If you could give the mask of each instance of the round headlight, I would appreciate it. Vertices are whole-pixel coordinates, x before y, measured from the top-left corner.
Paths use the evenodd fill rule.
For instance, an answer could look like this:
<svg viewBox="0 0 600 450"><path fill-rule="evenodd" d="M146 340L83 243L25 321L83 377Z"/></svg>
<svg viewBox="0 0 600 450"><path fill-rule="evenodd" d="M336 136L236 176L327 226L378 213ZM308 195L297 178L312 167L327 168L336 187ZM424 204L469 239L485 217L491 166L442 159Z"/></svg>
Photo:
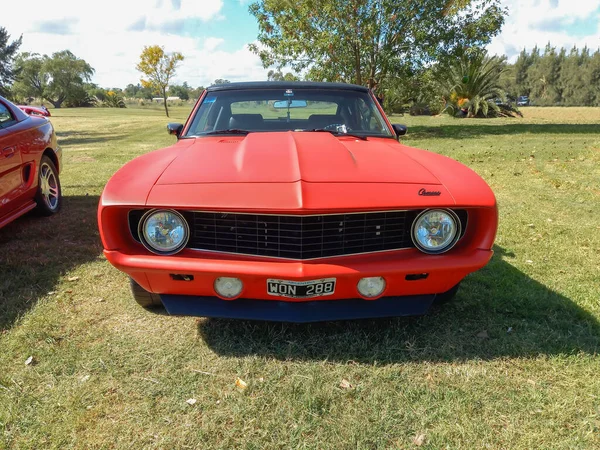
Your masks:
<svg viewBox="0 0 600 450"><path fill-rule="evenodd" d="M357 287L359 294L366 298L372 298L377 297L382 294L385 289L386 285L385 279L382 277L366 277L359 280Z"/></svg>
<svg viewBox="0 0 600 450"><path fill-rule="evenodd" d="M452 248L460 235L460 222L456 214L448 210L433 209L425 211L418 216L413 223L412 230L412 239L416 246L423 252L434 254L446 252Z"/></svg>
<svg viewBox="0 0 600 450"><path fill-rule="evenodd" d="M185 247L189 238L189 227L187 222L181 214L173 210L153 210L145 214L140 221L139 232L142 242L146 248L154 253L167 255L176 253Z"/></svg>

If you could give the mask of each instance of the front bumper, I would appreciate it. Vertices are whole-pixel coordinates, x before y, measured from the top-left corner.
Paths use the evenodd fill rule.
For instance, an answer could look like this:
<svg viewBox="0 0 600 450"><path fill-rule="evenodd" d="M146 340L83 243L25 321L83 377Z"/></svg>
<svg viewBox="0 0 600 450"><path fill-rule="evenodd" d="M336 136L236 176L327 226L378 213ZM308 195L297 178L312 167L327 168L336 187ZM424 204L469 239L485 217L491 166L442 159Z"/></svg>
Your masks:
<svg viewBox="0 0 600 450"><path fill-rule="evenodd" d="M426 314L436 295L405 296L401 297L384 297L374 301L368 301L361 299L351 299L331 301L313 301L295 302L264 300L240 299L233 301L225 301L215 297L184 296L163 294L160 297L168 313L172 315L179 315L251 320L265 320L282 322L305 323L338 320L346 320L405 316Z"/></svg>
<svg viewBox="0 0 600 450"><path fill-rule="evenodd" d="M162 295L205 297L215 297L214 282L218 277L236 277L242 280L244 287L240 299L305 303L352 299L360 297L356 287L362 277L383 277L386 281L386 287L381 297L399 297L428 295L446 292L458 283L468 274L486 265L492 255L492 250L476 249L465 249L442 255L426 255L415 249L407 250L350 256L317 261L288 261L253 258L242 259L237 255L210 254L187 250L173 256L162 256L147 254L128 254L117 251L104 250L106 257L110 263L130 276L146 290ZM336 277L336 289L334 294L323 297L306 299L292 299L269 295L267 291L267 282L269 278L293 281L305 281ZM184 281L178 275L192 276L192 281Z"/></svg>

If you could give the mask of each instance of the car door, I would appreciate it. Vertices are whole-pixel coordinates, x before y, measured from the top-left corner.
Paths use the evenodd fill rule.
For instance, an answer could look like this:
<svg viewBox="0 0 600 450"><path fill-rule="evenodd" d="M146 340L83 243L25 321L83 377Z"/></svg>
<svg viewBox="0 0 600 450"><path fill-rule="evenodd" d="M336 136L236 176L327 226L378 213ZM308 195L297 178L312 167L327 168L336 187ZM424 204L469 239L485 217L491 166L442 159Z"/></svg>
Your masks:
<svg viewBox="0 0 600 450"><path fill-rule="evenodd" d="M17 132L17 122L6 105L0 101L0 217L1 217L13 210L16 206L10 202L18 195L18 190L22 184L21 164L22 166L19 138L20 133Z"/></svg>

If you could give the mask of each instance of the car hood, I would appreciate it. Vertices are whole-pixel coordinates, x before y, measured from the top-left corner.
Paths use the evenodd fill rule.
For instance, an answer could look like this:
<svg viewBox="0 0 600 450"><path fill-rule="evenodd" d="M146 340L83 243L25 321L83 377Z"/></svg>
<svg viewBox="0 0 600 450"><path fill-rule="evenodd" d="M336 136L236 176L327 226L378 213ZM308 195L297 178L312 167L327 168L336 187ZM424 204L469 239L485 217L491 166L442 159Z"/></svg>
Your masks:
<svg viewBox="0 0 600 450"><path fill-rule="evenodd" d="M440 181L429 170L402 151L402 147L395 140L383 138L370 138L366 141L346 136L338 137L326 132L272 132L268 133L251 133L246 136L216 136L195 138L192 144L179 150L179 154L157 180L156 185L170 185L216 183L291 183L301 181L313 183L381 183L439 185Z"/></svg>

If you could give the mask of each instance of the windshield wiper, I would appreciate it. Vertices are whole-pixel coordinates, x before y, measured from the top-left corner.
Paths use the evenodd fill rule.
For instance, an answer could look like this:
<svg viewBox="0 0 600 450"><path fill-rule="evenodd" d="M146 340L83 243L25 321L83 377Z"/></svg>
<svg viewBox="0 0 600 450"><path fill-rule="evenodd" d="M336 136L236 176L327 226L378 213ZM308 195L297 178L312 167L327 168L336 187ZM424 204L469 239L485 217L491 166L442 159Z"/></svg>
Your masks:
<svg viewBox="0 0 600 450"><path fill-rule="evenodd" d="M322 128L318 128L314 129L304 130L302 131L309 132L328 132L336 136L346 136L353 137L357 138L361 140L367 140L367 136L357 135L357 134L341 132L336 130L330 130Z"/></svg>
<svg viewBox="0 0 600 450"><path fill-rule="evenodd" d="M246 135L250 133L251 131L241 129L237 129L233 128L231 129L217 130L205 132L200 135L210 135L229 134L241 134Z"/></svg>

